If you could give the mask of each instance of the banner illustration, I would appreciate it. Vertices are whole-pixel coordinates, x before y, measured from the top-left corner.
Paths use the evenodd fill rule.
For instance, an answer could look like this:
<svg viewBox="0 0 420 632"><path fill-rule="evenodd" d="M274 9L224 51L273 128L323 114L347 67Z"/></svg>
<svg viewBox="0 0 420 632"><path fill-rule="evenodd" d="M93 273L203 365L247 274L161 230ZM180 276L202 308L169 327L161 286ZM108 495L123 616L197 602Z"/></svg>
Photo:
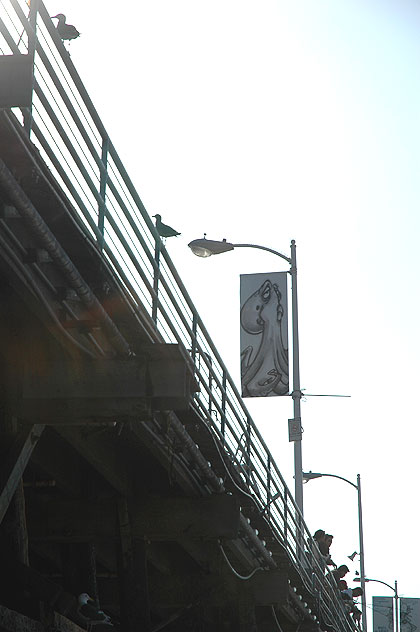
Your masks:
<svg viewBox="0 0 420 632"><path fill-rule="evenodd" d="M276 272L264 274L241 275L241 309L240 313L241 337L241 381L243 397L259 397L287 395L289 391L288 332L287 289L287 272Z"/></svg>

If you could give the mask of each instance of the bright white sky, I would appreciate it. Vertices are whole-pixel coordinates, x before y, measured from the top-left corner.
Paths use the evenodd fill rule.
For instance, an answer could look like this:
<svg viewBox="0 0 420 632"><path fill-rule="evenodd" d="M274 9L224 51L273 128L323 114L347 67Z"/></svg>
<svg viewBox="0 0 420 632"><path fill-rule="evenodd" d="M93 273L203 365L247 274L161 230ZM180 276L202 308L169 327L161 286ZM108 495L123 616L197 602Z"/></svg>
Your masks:
<svg viewBox="0 0 420 632"><path fill-rule="evenodd" d="M302 388L313 394L351 394L351 399L309 397L302 405L304 469L337 474L355 482L359 472L362 480L366 576L393 584L397 578L401 596L420 597L418 528L419 512L418 498L419 418L417 402L420 348L418 312L420 161L420 5L417 0L128 0L117 4L95 0L46 0L52 16L62 11L83 35L70 45L71 56L150 215L156 213L183 234L166 245L232 376L239 377L239 274L287 269L281 260L263 252L243 249L204 261L193 257L186 244L206 232L208 238L261 244L289 254L290 239L297 241ZM335 536L331 551L337 563L350 563L346 556L358 549L357 494L350 484L324 477L304 486L305 517L311 532L321 527ZM294 490L292 445L288 442L287 419L293 415L291 397L248 400L248 405L290 488ZM368 588L368 622L371 627L371 595L393 595L386 587L371 583Z"/></svg>

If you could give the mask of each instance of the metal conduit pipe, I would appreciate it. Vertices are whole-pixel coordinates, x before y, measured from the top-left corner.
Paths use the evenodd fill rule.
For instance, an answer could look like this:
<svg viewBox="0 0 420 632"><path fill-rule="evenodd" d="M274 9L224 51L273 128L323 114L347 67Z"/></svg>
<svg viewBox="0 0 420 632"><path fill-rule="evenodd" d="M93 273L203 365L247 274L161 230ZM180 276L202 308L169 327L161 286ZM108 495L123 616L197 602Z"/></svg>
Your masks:
<svg viewBox="0 0 420 632"><path fill-rule="evenodd" d="M168 417L172 428L193 459L198 469L205 479L209 482L211 487L218 493L222 493L226 490L222 481L217 477L185 428L173 412L168 412ZM247 539L267 566L272 569L276 569L277 565L269 551L262 543L260 539L246 517L240 512L240 528L241 536ZM302 602L303 611L307 614Z"/></svg>
<svg viewBox="0 0 420 632"><path fill-rule="evenodd" d="M168 415L170 422L172 428L182 443L195 461L197 468L216 492L222 493L226 490L222 481L212 470L204 457L185 428L174 413L170 411ZM262 543L260 539L246 517L240 512L240 530L243 536L250 541L269 568L273 569L277 568L277 564L266 547Z"/></svg>
<svg viewBox="0 0 420 632"><path fill-rule="evenodd" d="M273 559L269 552L264 546L252 527L248 522L244 515L241 512L240 517L240 529L243 533L252 543L258 550L258 552L264 560L265 563L271 568L277 568L277 565Z"/></svg>
<svg viewBox="0 0 420 632"><path fill-rule="evenodd" d="M8 169L4 162L0 158L0 182L5 189L10 200L35 233L45 249L64 274L69 284L76 292L87 308L93 311L109 336L112 344L117 351L125 355L131 355L131 350L129 345L92 291L83 279L71 260L59 243L27 196Z"/></svg>
<svg viewBox="0 0 420 632"><path fill-rule="evenodd" d="M213 471L197 446L182 424L174 413L170 411L168 415L171 425L174 431L194 460L200 472L207 480L216 492L221 493L226 491L222 481ZM276 568L277 566L270 554L244 516L241 512L240 517L240 529L244 536L251 541L254 546L267 565L271 568Z"/></svg>
<svg viewBox="0 0 420 632"><path fill-rule="evenodd" d="M204 477L215 491L216 492L221 493L225 491L225 488L222 481L214 472L211 468L201 452L185 428L172 411L168 411L168 417L170 421L170 424L175 433L194 460L198 470Z"/></svg>

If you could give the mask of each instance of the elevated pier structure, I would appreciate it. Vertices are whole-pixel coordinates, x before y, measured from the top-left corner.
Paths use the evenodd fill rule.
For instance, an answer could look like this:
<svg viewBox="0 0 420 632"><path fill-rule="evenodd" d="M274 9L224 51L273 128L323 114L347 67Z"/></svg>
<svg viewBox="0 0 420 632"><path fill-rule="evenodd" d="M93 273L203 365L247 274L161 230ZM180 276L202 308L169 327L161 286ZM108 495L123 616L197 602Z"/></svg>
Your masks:
<svg viewBox="0 0 420 632"><path fill-rule="evenodd" d="M64 632L90 628L78 605L77 596L86 591L111 618L114 628L128 632L189 630L315 632L353 632L356 627L345 611L331 577L325 574L303 519L269 451L250 416L108 136L42 2L32 0L30 10L22 0L5 0L0 12L0 74L11 63L24 66L20 80L32 84L16 91L0 90L0 362L1 387L0 432L0 628L1 632L59 630Z"/></svg>

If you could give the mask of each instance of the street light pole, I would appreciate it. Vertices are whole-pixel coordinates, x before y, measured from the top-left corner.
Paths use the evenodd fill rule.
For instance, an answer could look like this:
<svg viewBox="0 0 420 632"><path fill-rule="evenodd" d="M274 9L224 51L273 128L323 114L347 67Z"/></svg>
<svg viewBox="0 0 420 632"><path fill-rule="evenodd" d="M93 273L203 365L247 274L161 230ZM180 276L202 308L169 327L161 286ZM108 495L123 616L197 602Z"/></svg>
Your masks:
<svg viewBox="0 0 420 632"><path fill-rule="evenodd" d="M297 273L296 250L295 240L291 241L291 268L290 270L292 282L292 331L293 353L293 390L292 394L293 402L294 420L301 428L301 399L302 395L300 387L299 345L298 312L297 289ZM295 501L303 516L303 476L302 453L302 436L300 431L300 437L294 441L295 488Z"/></svg>
<svg viewBox="0 0 420 632"><path fill-rule="evenodd" d="M301 514L303 515L303 489L302 466L302 444L301 421L301 403L302 393L300 387L299 346L298 323L297 278L296 251L296 246L295 239L291 241L291 258L277 251L267 247L255 244L236 244L230 243L225 240L221 241L209 240L205 239L200 239L194 240L188 244L195 255L202 257L208 257L214 254L220 254L241 247L254 248L267 251L283 259L289 263L292 283L292 334L293 356L293 389L292 393L293 405L293 421L298 424L299 429L294 440L294 467L295 489L295 502Z"/></svg>
<svg viewBox="0 0 420 632"><path fill-rule="evenodd" d="M362 626L364 631L368 630L367 629L367 615L366 606L365 583L364 549L363 530L362 511L361 488L360 474L357 474L358 509L359 533L359 547L360 565L361 587L363 591L362 600Z"/></svg>
<svg viewBox="0 0 420 632"><path fill-rule="evenodd" d="M398 600L399 600L397 580L395 580L395 587L393 587L389 584L381 580L374 579L368 578L364 578L366 582L373 582L380 583L386 586L391 589L394 593L395 607L394 622L394 626L395 632L399 632L400 627L399 624ZM353 581L360 581L358 577Z"/></svg>
<svg viewBox="0 0 420 632"><path fill-rule="evenodd" d="M359 538L360 575L360 581L363 594L361 598L362 606L362 627L364 632L367 630L367 615L365 589L365 577L364 554L363 527L362 512L361 489L361 485L360 474L357 474L357 484L339 475L323 473L314 473L310 471L309 473L302 472L302 479L306 482L315 478L324 477L331 477L339 479L349 484L357 490L358 496L358 516Z"/></svg>

